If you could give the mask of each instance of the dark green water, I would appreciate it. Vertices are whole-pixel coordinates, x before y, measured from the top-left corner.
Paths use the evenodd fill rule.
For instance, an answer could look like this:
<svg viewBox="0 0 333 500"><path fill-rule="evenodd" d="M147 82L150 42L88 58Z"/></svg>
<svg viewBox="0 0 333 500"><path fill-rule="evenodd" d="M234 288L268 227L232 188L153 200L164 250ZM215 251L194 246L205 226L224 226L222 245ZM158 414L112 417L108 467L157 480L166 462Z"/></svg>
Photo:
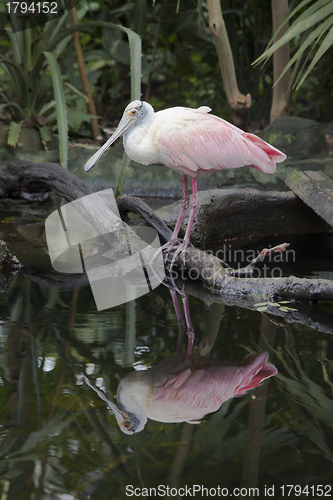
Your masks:
<svg viewBox="0 0 333 500"><path fill-rule="evenodd" d="M177 318L168 289L162 285L148 294L121 306L98 312L89 284L57 284L41 278L40 271L47 259L42 220L34 222L34 238L28 240L29 228L19 233L14 213L1 212L0 236L13 250L25 247L35 249L26 256L30 268L13 276L5 292L0 295L0 484L1 500L33 499L68 500L78 499L175 498L183 496L201 498L239 497L244 498L330 498L333 494L333 336L333 302L302 303L303 311L316 322L314 329L299 322L274 324L259 312L222 304L209 304L189 295L191 315L196 334L194 352L203 338L211 340L211 358L227 362L240 361L250 352L270 351L269 361L277 367L278 374L243 396L230 399L217 411L204 417L200 424L148 422L140 433L128 437L119 428L113 414L91 389L84 384L80 372L84 371L106 391L110 399L114 399L119 382L129 373L153 367L176 350L178 330ZM333 270L331 236L293 238L298 262L284 266L284 272L299 275L330 277Z"/></svg>

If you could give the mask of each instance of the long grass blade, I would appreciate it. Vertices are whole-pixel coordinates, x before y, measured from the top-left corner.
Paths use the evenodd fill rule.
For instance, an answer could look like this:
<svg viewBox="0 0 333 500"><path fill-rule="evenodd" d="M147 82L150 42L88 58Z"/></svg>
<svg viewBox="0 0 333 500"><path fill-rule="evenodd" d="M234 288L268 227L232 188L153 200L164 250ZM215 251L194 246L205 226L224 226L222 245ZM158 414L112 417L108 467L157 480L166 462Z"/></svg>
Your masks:
<svg viewBox="0 0 333 500"><path fill-rule="evenodd" d="M291 10L277 29L268 45L266 50L272 46L274 40L277 36L280 31L291 18L295 16L296 13L300 10L306 5L313 0L304 0L300 3L292 10ZM330 2L332 0L319 0L311 6L297 18L297 22L301 21L305 17L310 15L317 10L318 10L323 6Z"/></svg>
<svg viewBox="0 0 333 500"><path fill-rule="evenodd" d="M53 87L56 104L58 130L60 162L63 167L67 168L68 160L68 128L65 97L60 69L55 56L52 52L44 52L45 55L48 61L51 73Z"/></svg>
<svg viewBox="0 0 333 500"><path fill-rule="evenodd" d="M20 39L18 35L18 33L13 33L12 28L6 27L5 30L10 40L12 46L14 58L17 63L20 64L22 63L23 55L23 46L21 46Z"/></svg>
<svg viewBox="0 0 333 500"><path fill-rule="evenodd" d="M328 49L332 47L333 41L333 26L322 43L311 63L304 74L301 80L297 85L297 89L299 89L302 84L315 65Z"/></svg>
<svg viewBox="0 0 333 500"><path fill-rule="evenodd" d="M333 3L332 1L327 5L325 6L318 11L313 14L300 22L297 22L290 27L283 37L267 50L258 58L254 61L254 65L258 64L266 60L271 57L273 53L283 45L291 40L298 35L308 30L317 23L321 21L325 18L333 13Z"/></svg>
<svg viewBox="0 0 333 500"><path fill-rule="evenodd" d="M0 66L2 67L4 71L7 75L11 83L15 93L18 97L20 94L20 88L14 71L11 66L6 64L0 60Z"/></svg>
<svg viewBox="0 0 333 500"><path fill-rule="evenodd" d="M278 79L273 86L275 86L293 64L300 59L303 55L306 49L312 44L328 30L333 23L333 16L330 16L326 21L318 26L315 30L310 32L310 33L306 38L301 44L299 48L294 55L289 61Z"/></svg>
<svg viewBox="0 0 333 500"><path fill-rule="evenodd" d="M24 29L25 56L24 61L24 66L26 78L27 78L31 67L32 67L32 53L33 35L33 31L31 27Z"/></svg>
<svg viewBox="0 0 333 500"><path fill-rule="evenodd" d="M18 83L18 87L19 91L18 93L21 99L21 104L22 108L29 108L29 90L27 81L20 65L14 61L8 59L0 54L0 58L4 61L2 61L8 68L10 67L14 70ZM14 80L15 82L15 77Z"/></svg>
<svg viewBox="0 0 333 500"><path fill-rule="evenodd" d="M89 21L89 22L77 24L68 29L63 31L47 43L46 50L49 51L53 50L63 39L77 31L84 31L96 27L114 28L125 32L128 37L130 48L130 56L131 62L130 61L131 76L131 96L132 100L139 99L141 96L141 39L135 32L130 29L123 26L108 22L100 21Z"/></svg>

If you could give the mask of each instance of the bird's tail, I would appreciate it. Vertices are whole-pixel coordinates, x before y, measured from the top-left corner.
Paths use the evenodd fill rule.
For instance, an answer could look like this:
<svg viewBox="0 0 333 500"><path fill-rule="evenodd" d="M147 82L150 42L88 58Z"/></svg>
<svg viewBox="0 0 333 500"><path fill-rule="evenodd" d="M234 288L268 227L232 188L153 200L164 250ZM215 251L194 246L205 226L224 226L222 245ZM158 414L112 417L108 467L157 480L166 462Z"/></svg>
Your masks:
<svg viewBox="0 0 333 500"><path fill-rule="evenodd" d="M244 133L243 136L254 145L258 147L267 154L268 158L269 158L270 162L265 162L264 166L260 161L261 164L253 164L254 167L261 171L268 173L274 173L276 169L276 164L284 161L288 157L284 153L264 141L257 136L253 134L248 133Z"/></svg>

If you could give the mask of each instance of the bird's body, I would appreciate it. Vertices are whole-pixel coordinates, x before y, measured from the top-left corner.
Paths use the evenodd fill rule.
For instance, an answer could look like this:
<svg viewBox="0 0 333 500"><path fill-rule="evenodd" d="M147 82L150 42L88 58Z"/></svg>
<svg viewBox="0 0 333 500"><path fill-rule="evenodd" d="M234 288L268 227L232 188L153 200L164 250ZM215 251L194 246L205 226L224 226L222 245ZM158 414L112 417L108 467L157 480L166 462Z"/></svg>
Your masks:
<svg viewBox="0 0 333 500"><path fill-rule="evenodd" d="M143 165L156 164L162 164L185 175L196 177L198 173L203 173L209 171L237 168L241 166L253 166L259 170L268 173L275 172L275 160L282 154L255 135L245 133L240 129L220 118L209 114L210 108L204 106L197 109L181 107L176 107L156 112L148 108L147 116L140 126L131 128L124 137L124 148L129 157L134 161Z"/></svg>
<svg viewBox="0 0 333 500"><path fill-rule="evenodd" d="M183 107L175 107L156 112L149 103L137 100L130 103L126 108L117 129L104 145L89 159L84 167L86 171L92 168L109 146L117 139L123 136L125 150L130 159L142 165L162 164L180 173L182 180L182 189L183 195L180 213L169 243L160 248L168 250L175 250L170 266L171 271L177 255L181 252L185 263L186 250L190 242L191 229L199 203L197 184L197 175L206 172L250 166L263 172L273 174L276 169L276 164L283 161L287 156L255 135L245 132L217 116L208 113L212 110L205 106L194 109ZM182 244L178 240L178 235L189 204L189 197L187 181L189 175L192 179L192 201L186 229ZM188 356L192 349L194 333L190 328Z"/></svg>
<svg viewBox="0 0 333 500"><path fill-rule="evenodd" d="M195 424L207 414L217 411L224 402L234 397L242 395L261 384L264 380L278 373L275 366L268 362L268 353L248 355L240 362L223 363L218 360L198 355L187 357L181 353L175 353L162 361L154 368L132 372L124 378L118 386L117 395L118 405L122 410L123 414L122 418L117 419L122 430L126 433L140 432L144 427L148 419L166 423L187 422ZM109 406L115 411L115 404L109 402Z"/></svg>
<svg viewBox="0 0 333 500"><path fill-rule="evenodd" d="M262 140L255 135L245 132L217 116L209 114L210 108L203 106L197 109L182 107L175 107L156 112L149 103L137 100L130 103L126 108L117 129L107 142L88 161L85 166L86 171L93 167L108 147L120 136L124 136L124 147L127 154L133 161L145 165L161 163L170 168L179 172L182 176L183 199L180 213L170 241L166 246L167 250L176 249L172 260L171 267L178 253L182 252L184 257L186 249L190 242L190 234L196 211L199 203L196 179L199 173L250 166L266 173L275 173L277 163L281 162L286 158L285 154ZM187 183L187 176L192 177L192 203L184 239L182 243L178 243L178 234L188 206L189 197Z"/></svg>

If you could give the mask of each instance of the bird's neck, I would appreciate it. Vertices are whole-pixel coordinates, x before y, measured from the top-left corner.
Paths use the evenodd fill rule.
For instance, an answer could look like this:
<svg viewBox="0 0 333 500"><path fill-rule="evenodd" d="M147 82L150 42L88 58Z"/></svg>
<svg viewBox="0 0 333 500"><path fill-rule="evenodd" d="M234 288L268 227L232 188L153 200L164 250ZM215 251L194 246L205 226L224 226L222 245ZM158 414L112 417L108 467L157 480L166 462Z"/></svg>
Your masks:
<svg viewBox="0 0 333 500"><path fill-rule="evenodd" d="M155 114L153 109L151 106L146 115L138 125L130 128L124 136L123 142L125 151L130 158L137 163L147 165L155 162L156 150L155 152L153 142L151 139L152 125L155 118Z"/></svg>
<svg viewBox="0 0 333 500"><path fill-rule="evenodd" d="M147 421L146 409L149 398L149 386L141 381L140 373L135 372L129 375L119 384L117 394L117 400L125 409L127 411L135 415L140 423L137 432L143 429Z"/></svg>

